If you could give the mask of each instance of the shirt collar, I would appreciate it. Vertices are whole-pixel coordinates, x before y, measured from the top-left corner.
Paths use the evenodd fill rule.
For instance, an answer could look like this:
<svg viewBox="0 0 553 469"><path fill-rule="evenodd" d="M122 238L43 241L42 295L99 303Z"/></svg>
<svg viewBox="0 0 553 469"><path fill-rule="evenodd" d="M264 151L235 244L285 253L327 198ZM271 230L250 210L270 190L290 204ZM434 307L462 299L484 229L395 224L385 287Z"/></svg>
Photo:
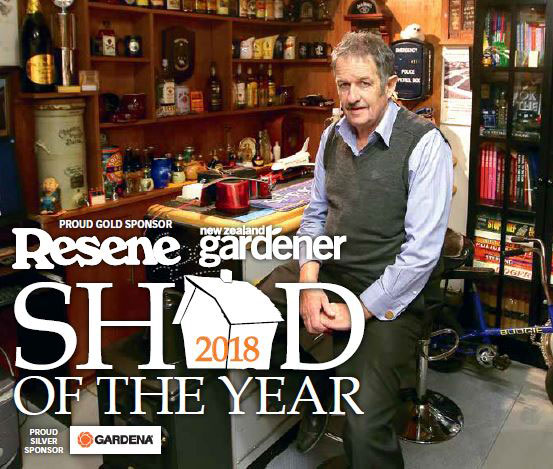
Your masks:
<svg viewBox="0 0 553 469"><path fill-rule="evenodd" d="M397 104L389 99L386 111L385 111L384 115L375 129L374 133L378 134L386 145L388 148L393 127L399 108ZM350 125L345 116L340 119L336 125L336 128L345 140L350 140L355 141L356 137L355 129Z"/></svg>

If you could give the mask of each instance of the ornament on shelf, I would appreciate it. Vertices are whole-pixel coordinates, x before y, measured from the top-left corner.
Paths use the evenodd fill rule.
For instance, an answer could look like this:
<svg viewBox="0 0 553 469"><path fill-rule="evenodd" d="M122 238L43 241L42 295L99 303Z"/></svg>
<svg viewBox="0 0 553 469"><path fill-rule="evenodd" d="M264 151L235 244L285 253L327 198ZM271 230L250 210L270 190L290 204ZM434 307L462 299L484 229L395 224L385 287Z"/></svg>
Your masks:
<svg viewBox="0 0 553 469"><path fill-rule="evenodd" d="M400 33L400 37L405 40L412 39L416 39L422 42L426 41L425 40L425 35L422 31L422 26L416 23L414 23L405 27Z"/></svg>
<svg viewBox="0 0 553 469"><path fill-rule="evenodd" d="M42 185L42 195L40 198L40 214L52 214L60 211L60 193L59 184L55 178L51 177L44 178Z"/></svg>
<svg viewBox="0 0 553 469"><path fill-rule="evenodd" d="M378 4L376 0L354 0L348 9L348 15L357 15L378 14L382 12L382 8Z"/></svg>

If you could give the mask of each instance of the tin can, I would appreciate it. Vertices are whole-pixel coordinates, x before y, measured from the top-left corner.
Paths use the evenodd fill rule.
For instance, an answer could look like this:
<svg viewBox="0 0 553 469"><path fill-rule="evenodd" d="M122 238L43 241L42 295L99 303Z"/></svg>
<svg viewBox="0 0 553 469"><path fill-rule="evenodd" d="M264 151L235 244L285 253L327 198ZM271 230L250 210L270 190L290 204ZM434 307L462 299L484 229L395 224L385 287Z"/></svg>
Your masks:
<svg viewBox="0 0 553 469"><path fill-rule="evenodd" d="M190 92L189 88L185 85L178 85L175 87L176 99L176 115L182 115L190 113Z"/></svg>
<svg viewBox="0 0 553 469"><path fill-rule="evenodd" d="M123 155L119 147L113 146L102 148L102 163L104 184L104 188L106 199L112 199L114 194L122 195L124 187L123 168Z"/></svg>

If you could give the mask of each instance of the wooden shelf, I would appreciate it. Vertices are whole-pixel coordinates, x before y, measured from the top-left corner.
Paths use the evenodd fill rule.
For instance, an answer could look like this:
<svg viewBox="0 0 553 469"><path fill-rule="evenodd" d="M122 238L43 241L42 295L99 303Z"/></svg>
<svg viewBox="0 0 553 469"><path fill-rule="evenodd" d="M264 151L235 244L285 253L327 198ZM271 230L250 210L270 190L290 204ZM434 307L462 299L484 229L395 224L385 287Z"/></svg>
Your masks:
<svg viewBox="0 0 553 469"><path fill-rule="evenodd" d="M194 20L230 22L249 25L258 25L301 29L306 28L332 29L333 25L331 21L293 22L272 20L268 21L259 19L240 18L213 14L202 14L163 9L152 9L141 7L136 7L103 3L90 1L89 4L90 9L139 14L147 14L151 13L155 16L168 16L188 18Z"/></svg>
<svg viewBox="0 0 553 469"><path fill-rule="evenodd" d="M19 93L15 99L30 100L54 99L75 98L96 96L99 92L89 92L67 93L50 92L48 93Z"/></svg>
<svg viewBox="0 0 553 469"><path fill-rule="evenodd" d="M326 65L330 64L330 58L315 58L313 59L295 59L291 60L283 59L233 59L233 63L237 64L240 63L254 64L257 63L280 64L297 65Z"/></svg>
<svg viewBox="0 0 553 469"><path fill-rule="evenodd" d="M58 214L48 215L39 215L41 214L30 215L29 218L36 221L42 225L54 222L61 219L82 218L87 215L96 212L111 208L119 207L159 197L164 195L177 194L181 192L183 186L194 182L186 182L186 183L174 185L163 189L155 189L151 191L123 197L114 201L108 201L104 204L91 206L78 209L65 211Z"/></svg>
<svg viewBox="0 0 553 469"><path fill-rule="evenodd" d="M349 15L344 15L344 19L347 21L353 21L380 22L385 21L390 19L390 17L386 15L381 14L377 14L351 15L347 14Z"/></svg>
<svg viewBox="0 0 553 469"><path fill-rule="evenodd" d="M258 114L263 113L276 112L288 110L294 110L300 107L296 105L284 105L282 106L271 106L258 108L230 110L226 111L208 112L194 114L190 114L152 119L145 119L137 121L125 123L100 123L100 129L109 129L129 127L151 125L194 120L210 119L224 117L230 117L238 115Z"/></svg>
<svg viewBox="0 0 553 469"><path fill-rule="evenodd" d="M334 106L323 106L325 107L317 106L308 106L296 105L295 107L297 111L315 112L332 113L332 110Z"/></svg>
<svg viewBox="0 0 553 469"><path fill-rule="evenodd" d="M91 56L91 62L106 62L129 63L149 63L151 59L144 57L137 57L115 56Z"/></svg>

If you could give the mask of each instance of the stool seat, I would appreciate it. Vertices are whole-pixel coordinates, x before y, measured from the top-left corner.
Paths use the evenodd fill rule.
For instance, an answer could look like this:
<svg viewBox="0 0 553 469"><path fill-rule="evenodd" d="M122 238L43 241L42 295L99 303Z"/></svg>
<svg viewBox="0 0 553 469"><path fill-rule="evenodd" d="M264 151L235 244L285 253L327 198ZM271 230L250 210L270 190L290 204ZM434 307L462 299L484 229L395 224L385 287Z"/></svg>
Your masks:
<svg viewBox="0 0 553 469"><path fill-rule="evenodd" d="M495 275L495 270L492 268L475 267L467 266L462 266L455 269L445 272L442 276L443 279L479 280L489 279Z"/></svg>

